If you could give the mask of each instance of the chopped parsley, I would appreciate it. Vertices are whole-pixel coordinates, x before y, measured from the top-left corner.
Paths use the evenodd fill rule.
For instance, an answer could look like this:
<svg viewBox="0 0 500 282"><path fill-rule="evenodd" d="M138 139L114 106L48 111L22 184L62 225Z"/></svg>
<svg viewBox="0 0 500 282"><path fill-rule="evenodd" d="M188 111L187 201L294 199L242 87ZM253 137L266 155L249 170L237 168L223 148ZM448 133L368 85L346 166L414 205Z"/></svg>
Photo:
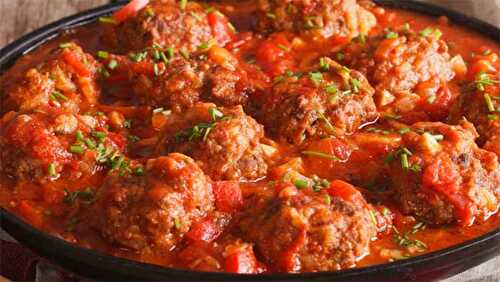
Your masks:
<svg viewBox="0 0 500 282"><path fill-rule="evenodd" d="M190 57L189 52L187 50L183 49L182 48L179 52L184 59L188 60Z"/></svg>
<svg viewBox="0 0 500 282"><path fill-rule="evenodd" d="M212 122L202 122L197 124L190 128L181 131L175 134L175 139L178 141L185 139L191 141L201 137L204 142L207 139L209 134L213 129L216 126L217 122L229 119L231 118L227 116L224 116L222 112L215 108L210 108L209 113L212 118Z"/></svg>
<svg viewBox="0 0 500 282"><path fill-rule="evenodd" d="M315 23L317 17L313 16L309 16L305 18L304 28L307 29L313 29L317 27Z"/></svg>
<svg viewBox="0 0 500 282"><path fill-rule="evenodd" d="M110 61L107 66L108 66L109 69L113 70L118 66L118 62L117 61L113 59L113 60Z"/></svg>
<svg viewBox="0 0 500 282"><path fill-rule="evenodd" d="M421 171L421 167L417 164L410 164L409 157L413 155L412 153L408 148L404 147L400 147L399 149L393 152L389 153L386 157L384 161L384 163L388 164L392 163L395 159L399 158L400 160L401 167L406 171L419 172Z"/></svg>
<svg viewBox="0 0 500 282"><path fill-rule="evenodd" d="M416 247L420 249L427 249L427 245L423 242L419 240L410 238L410 235L416 234L419 231L425 229L425 224L421 223L416 223L412 228L412 229L402 234L393 226L394 240L399 246L406 248L412 247Z"/></svg>
<svg viewBox="0 0 500 282"><path fill-rule="evenodd" d="M68 42L64 42L66 43L61 43L59 46L60 49L66 49L71 47L72 45L72 43Z"/></svg>
<svg viewBox="0 0 500 282"><path fill-rule="evenodd" d="M330 183L327 179L323 179L315 175L313 177L312 175L313 185L312 187L313 191L318 192L322 190L323 189L328 188L330 187Z"/></svg>
<svg viewBox="0 0 500 282"><path fill-rule="evenodd" d="M57 175L57 174L56 170L55 165L54 163L50 163L48 166L48 175L52 177L58 176Z"/></svg>
<svg viewBox="0 0 500 282"><path fill-rule="evenodd" d="M385 35L386 40L387 39L394 39L399 37L399 34L397 32L391 31L389 32Z"/></svg>
<svg viewBox="0 0 500 282"><path fill-rule="evenodd" d="M174 222L175 228L179 230L179 228L180 230L182 226L180 221L179 218L174 218Z"/></svg>
<svg viewBox="0 0 500 282"><path fill-rule="evenodd" d="M487 74L483 72L480 73L476 75L476 79L473 83L476 89L477 89L480 91L485 91L485 87L488 86L500 83L500 81L498 80L491 79L491 77Z"/></svg>
<svg viewBox="0 0 500 282"><path fill-rule="evenodd" d="M484 94L484 98L487 108L489 112L495 112L495 106L492 100L490 95L488 94Z"/></svg>
<svg viewBox="0 0 500 282"><path fill-rule="evenodd" d="M325 196L325 201L327 205L330 205L331 203L331 196L327 194Z"/></svg>
<svg viewBox="0 0 500 282"><path fill-rule="evenodd" d="M430 27L428 27L424 29L419 32L419 35L423 37L427 37L431 35L433 33L433 29Z"/></svg>
<svg viewBox="0 0 500 282"><path fill-rule="evenodd" d="M286 46L282 44L277 44L277 47L282 50L286 52L290 51L288 50L290 49Z"/></svg>
<svg viewBox="0 0 500 282"><path fill-rule="evenodd" d="M309 187L309 182L307 180L303 179L297 179L293 181L293 183L296 187L296 188L300 189L304 189Z"/></svg>
<svg viewBox="0 0 500 282"><path fill-rule="evenodd" d="M322 73L318 72L309 72L309 78L310 80L315 86L319 86L323 80L323 76Z"/></svg>
<svg viewBox="0 0 500 282"><path fill-rule="evenodd" d="M147 7L144 12L144 15L148 18L154 17L155 16L155 12L154 11L151 7Z"/></svg>
<svg viewBox="0 0 500 282"><path fill-rule="evenodd" d="M438 29L434 29L430 27L427 27L419 32L419 35L423 37L428 37L432 35L434 38L438 39L442 36L442 32Z"/></svg>
<svg viewBox="0 0 500 282"><path fill-rule="evenodd" d="M355 41L359 43L364 44L366 43L366 35L362 33L360 33L355 39Z"/></svg>
<svg viewBox="0 0 500 282"><path fill-rule="evenodd" d="M268 12L267 14L266 12L266 17L270 19L275 19L276 17L277 16L273 13Z"/></svg>
<svg viewBox="0 0 500 282"><path fill-rule="evenodd" d="M155 76L159 76L160 75L160 71L158 66L159 65L155 63L154 65L153 63L153 68L154 74Z"/></svg>
<svg viewBox="0 0 500 282"><path fill-rule="evenodd" d="M180 0L180 3L179 4L181 9L184 10L186 8L188 1L189 0Z"/></svg>
<svg viewBox="0 0 500 282"><path fill-rule="evenodd" d="M65 193L65 195L63 199L64 204L72 204L78 199L85 202L92 202L94 199L94 194L90 188L86 188L83 192L78 190L71 192L66 189L64 189Z"/></svg>
<svg viewBox="0 0 500 282"><path fill-rule="evenodd" d="M404 127L398 130L398 132L402 135L407 133L411 131L411 129L407 127Z"/></svg>
<svg viewBox="0 0 500 282"><path fill-rule="evenodd" d="M84 153L85 152L85 148L83 146L79 145L71 145L69 151L74 154L80 154L80 155Z"/></svg>
<svg viewBox="0 0 500 282"><path fill-rule="evenodd" d="M358 93L361 86L361 84L359 80L352 78L350 78L350 82L352 90L354 93Z"/></svg>
<svg viewBox="0 0 500 282"><path fill-rule="evenodd" d="M335 132L335 128L334 127L329 120L321 111L317 110L316 109L316 113L317 115L319 120L322 120L325 124L327 129L330 133L334 133Z"/></svg>
<svg viewBox="0 0 500 282"><path fill-rule="evenodd" d="M329 65L326 57L321 57L319 60L319 64L320 70L325 72L328 71L329 71L330 67L330 65Z"/></svg>
<svg viewBox="0 0 500 282"><path fill-rule="evenodd" d="M109 57L109 53L105 51L98 51L97 53L97 57L103 59L107 59Z"/></svg>
<svg viewBox="0 0 500 282"><path fill-rule="evenodd" d="M376 217L373 211L370 209L369 211L371 219L374 225L377 226L378 224Z"/></svg>
<svg viewBox="0 0 500 282"><path fill-rule="evenodd" d="M50 99L54 100L67 101L69 100L69 98L60 92L58 91L53 91L51 95L50 94Z"/></svg>
<svg viewBox="0 0 500 282"><path fill-rule="evenodd" d="M213 39L212 39L208 40L208 41L201 44L198 47L199 50L204 51L210 49L214 44L215 46L215 40Z"/></svg>
<svg viewBox="0 0 500 282"><path fill-rule="evenodd" d="M148 52L146 51L142 52L140 52L134 53L132 52L128 54L128 57L132 60L136 62L140 62L144 60L147 56Z"/></svg>
<svg viewBox="0 0 500 282"><path fill-rule="evenodd" d="M141 176L144 175L144 167L142 166L138 166L140 167L135 168L133 172L133 174L137 176Z"/></svg>
<svg viewBox="0 0 500 282"><path fill-rule="evenodd" d="M117 24L117 23L112 17L106 16L102 16L101 17L100 16L98 20L100 23L113 24Z"/></svg>
<svg viewBox="0 0 500 282"><path fill-rule="evenodd" d="M309 156L318 157L327 159L335 161L341 161L340 158L337 157L333 155L327 153L316 151L308 150L304 150L306 151L302 151L302 154Z"/></svg>

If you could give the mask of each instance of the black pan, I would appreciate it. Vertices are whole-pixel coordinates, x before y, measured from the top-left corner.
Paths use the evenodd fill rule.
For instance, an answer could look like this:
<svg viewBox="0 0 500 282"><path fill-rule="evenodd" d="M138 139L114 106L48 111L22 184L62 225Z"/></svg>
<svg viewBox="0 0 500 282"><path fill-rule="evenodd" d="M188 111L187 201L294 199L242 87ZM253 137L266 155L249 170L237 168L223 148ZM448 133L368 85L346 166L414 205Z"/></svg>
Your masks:
<svg viewBox="0 0 500 282"><path fill-rule="evenodd" d="M223 273L203 273L162 267L109 256L92 250L82 248L37 230L3 208L0 208L0 226L20 242L60 266L86 277L101 280L127 280L200 281L393 281L422 280L426 281L442 279L457 274L484 262L500 253L500 228L473 240L439 251L401 261L379 265L333 272L294 274L242 275ZM60 31L94 21L97 17L108 14L117 9L124 3L121 2L104 6L63 19L32 32L0 50L0 73L6 70L20 56L32 50L48 40L58 35ZM484 22L447 9L424 3L398 0L379 0L375 2L382 5L417 11L432 16L446 16L455 23L468 27L496 41L500 41L500 29Z"/></svg>

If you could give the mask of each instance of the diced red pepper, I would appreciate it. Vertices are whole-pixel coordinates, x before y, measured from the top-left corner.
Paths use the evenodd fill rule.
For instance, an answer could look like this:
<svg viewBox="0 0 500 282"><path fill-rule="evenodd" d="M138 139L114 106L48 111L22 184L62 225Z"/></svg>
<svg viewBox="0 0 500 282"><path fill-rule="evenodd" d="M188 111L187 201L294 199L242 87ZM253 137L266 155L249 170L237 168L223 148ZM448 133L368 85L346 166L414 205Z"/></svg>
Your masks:
<svg viewBox="0 0 500 282"><path fill-rule="evenodd" d="M350 42L350 39L348 37L344 36L333 36L330 40L331 44L334 46L342 45L346 44Z"/></svg>
<svg viewBox="0 0 500 282"><path fill-rule="evenodd" d="M261 44L257 50L256 54L256 58L257 62L263 69L266 73L272 76L277 76L283 74L285 71L294 69L294 63L290 56L290 44L287 39L282 36L275 36L265 41Z"/></svg>
<svg viewBox="0 0 500 282"><path fill-rule="evenodd" d="M110 132L108 134L109 139L117 146L120 151L124 151L126 146L126 140L123 135L118 134Z"/></svg>
<svg viewBox="0 0 500 282"><path fill-rule="evenodd" d="M257 260L252 249L250 248L243 248L226 257L224 264L224 270L227 272L237 273L250 274L258 273L258 265Z"/></svg>
<svg viewBox="0 0 500 282"><path fill-rule="evenodd" d="M148 5L149 1L150 0L132 0L126 5L112 15L112 18L118 23L120 23L131 17L133 17L136 13L147 5Z"/></svg>
<svg viewBox="0 0 500 282"><path fill-rule="evenodd" d="M213 188L215 196L215 203L217 210L228 213L232 213L240 209L243 205L243 199L242 192L240 188L239 183L235 181L222 181L214 183Z"/></svg>
<svg viewBox="0 0 500 282"><path fill-rule="evenodd" d="M189 239L196 241L201 241L210 242L214 240L222 233L222 229L212 218L206 218L194 223L191 228L186 234Z"/></svg>
<svg viewBox="0 0 500 282"><path fill-rule="evenodd" d="M422 108L429 116L436 120L440 120L445 118L449 113L453 99L452 93L446 85L443 85L436 93L436 99L430 103L427 99L423 99Z"/></svg>
<svg viewBox="0 0 500 282"><path fill-rule="evenodd" d="M332 196L334 197L338 197L350 202L354 203L358 205L366 205L366 202L362 195L360 191L358 190L352 185L346 182L339 180L334 180L328 189L328 193Z"/></svg>
<svg viewBox="0 0 500 282"><path fill-rule="evenodd" d="M234 34L229 26L229 22L226 17L219 12L213 11L208 14L208 22L211 28L213 35L217 41L219 45L223 47L234 39Z"/></svg>
<svg viewBox="0 0 500 282"><path fill-rule="evenodd" d="M132 68L134 72L150 76L154 75L154 67L152 63L151 62L143 61L141 62L140 62L133 64Z"/></svg>
<svg viewBox="0 0 500 282"><path fill-rule="evenodd" d="M63 58L66 63L73 67L73 68L77 73L78 74L82 76L90 76L91 72L80 57L76 52L67 50L62 54Z"/></svg>

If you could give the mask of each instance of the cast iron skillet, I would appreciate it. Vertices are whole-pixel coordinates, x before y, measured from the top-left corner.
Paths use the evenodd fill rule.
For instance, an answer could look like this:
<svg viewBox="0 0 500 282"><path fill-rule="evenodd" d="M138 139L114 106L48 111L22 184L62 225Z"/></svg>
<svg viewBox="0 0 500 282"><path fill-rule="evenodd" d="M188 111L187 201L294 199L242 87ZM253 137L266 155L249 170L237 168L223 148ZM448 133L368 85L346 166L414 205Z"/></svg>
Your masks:
<svg viewBox="0 0 500 282"><path fill-rule="evenodd" d="M0 207L0 226L19 241L41 255L69 270L90 278L102 280L128 280L207 281L331 281L377 281L432 280L442 279L462 272L500 254L500 228L477 238L443 250L401 261L379 265L333 272L290 274L244 275L222 273L203 273L162 267L109 256L90 249L85 249L39 231L4 209ZM120 7L125 2L120 0L118 3L107 5L63 19L32 32L0 50L0 73L6 70L19 57L59 34L62 30L91 22L100 16L108 14ZM495 40L500 42L500 29L481 21L447 9L419 2L396 0L375 0L378 4L417 11L432 16L446 16L455 23L466 26Z"/></svg>

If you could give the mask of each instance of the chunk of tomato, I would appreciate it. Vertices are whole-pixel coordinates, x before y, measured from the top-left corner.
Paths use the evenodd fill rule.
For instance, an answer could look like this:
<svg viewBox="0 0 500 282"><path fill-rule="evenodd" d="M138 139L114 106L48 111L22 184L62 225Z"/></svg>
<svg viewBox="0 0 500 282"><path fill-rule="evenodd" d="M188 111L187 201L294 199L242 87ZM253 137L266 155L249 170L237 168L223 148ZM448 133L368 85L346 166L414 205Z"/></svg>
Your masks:
<svg viewBox="0 0 500 282"><path fill-rule="evenodd" d="M358 190L352 185L346 182L339 180L334 180L330 185L327 191L330 195L334 197L338 197L350 202L354 203L358 205L365 205L366 202L362 195L360 191Z"/></svg>
<svg viewBox="0 0 500 282"><path fill-rule="evenodd" d="M225 272L239 273L250 274L258 273L258 269L259 269L256 257L252 249L248 247L249 248L243 248L231 254L225 258L224 267Z"/></svg>
<svg viewBox="0 0 500 282"><path fill-rule="evenodd" d="M224 46L230 42L234 40L234 34L231 29L228 21L226 17L219 12L215 11L209 13L207 17L208 17L208 22L211 28L212 33L215 38L220 46Z"/></svg>
<svg viewBox="0 0 500 282"><path fill-rule="evenodd" d="M64 61L74 69L76 73L82 76L90 76L91 72L87 66L83 61L83 58L79 58L81 57L75 52L68 50L64 52L63 57Z"/></svg>
<svg viewBox="0 0 500 282"><path fill-rule="evenodd" d="M149 0L132 0L127 4L119 10L115 12L112 16L113 19L118 23L120 23L133 16L140 10L146 6L149 2Z"/></svg>
<svg viewBox="0 0 500 282"><path fill-rule="evenodd" d="M194 223L191 228L186 234L188 238L194 241L199 241L210 242L216 239L222 232L222 227L217 224L212 218L206 218Z"/></svg>
<svg viewBox="0 0 500 282"><path fill-rule="evenodd" d="M240 209L243 205L243 199L242 192L240 188L239 183L235 181L222 181L214 183L213 188L215 196L215 203L217 210L228 213L232 213Z"/></svg>
<svg viewBox="0 0 500 282"><path fill-rule="evenodd" d="M267 74L273 76L277 76L285 73L285 71L293 69L294 63L291 57L290 52L290 44L286 38L282 36L275 36L263 42L258 48L256 54L256 61L263 69Z"/></svg>

